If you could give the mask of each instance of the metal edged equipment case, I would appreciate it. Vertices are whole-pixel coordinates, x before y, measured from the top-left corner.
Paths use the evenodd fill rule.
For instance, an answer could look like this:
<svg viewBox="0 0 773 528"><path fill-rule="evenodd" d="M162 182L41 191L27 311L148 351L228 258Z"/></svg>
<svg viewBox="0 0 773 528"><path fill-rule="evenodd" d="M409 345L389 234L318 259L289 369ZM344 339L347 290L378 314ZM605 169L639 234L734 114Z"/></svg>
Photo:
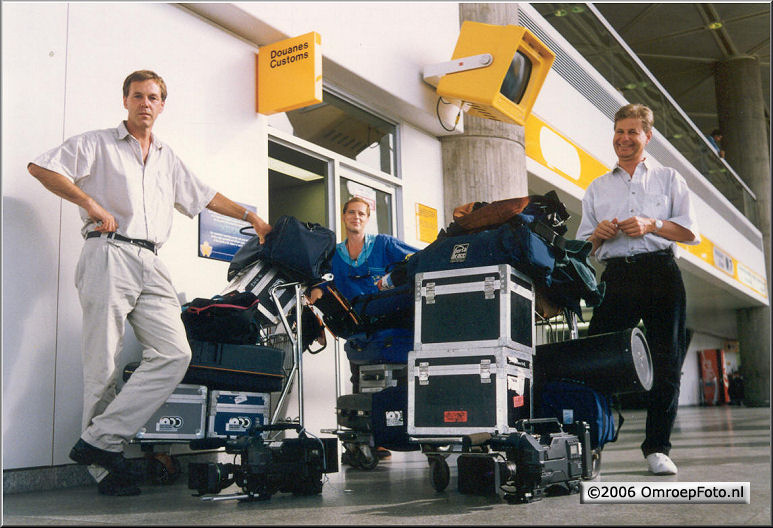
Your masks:
<svg viewBox="0 0 773 528"><path fill-rule="evenodd" d="M207 437L214 438L222 438L248 435L254 424L262 426L268 423L270 416L270 394L250 392L234 391L212 390L210 396ZM262 436L266 439L267 433L263 431Z"/></svg>
<svg viewBox="0 0 773 528"><path fill-rule="evenodd" d="M433 350L409 352L408 367L408 421L407 430L409 435L450 436L468 435L478 433L508 433L513 431L517 420L531 418L532 353L503 347Z"/></svg>
<svg viewBox="0 0 773 528"><path fill-rule="evenodd" d="M159 441L172 442L185 442L205 437L205 419L207 408L207 387L202 385L179 384L171 395L149 419L136 435L134 441L143 442L149 441L155 443Z"/></svg>
<svg viewBox="0 0 773 528"><path fill-rule="evenodd" d="M486 347L507 347L532 354L535 340L534 309L534 289L530 279L509 265L500 265L418 273L415 280L415 334L414 351L447 350L453 346L463 345L467 349Z"/></svg>

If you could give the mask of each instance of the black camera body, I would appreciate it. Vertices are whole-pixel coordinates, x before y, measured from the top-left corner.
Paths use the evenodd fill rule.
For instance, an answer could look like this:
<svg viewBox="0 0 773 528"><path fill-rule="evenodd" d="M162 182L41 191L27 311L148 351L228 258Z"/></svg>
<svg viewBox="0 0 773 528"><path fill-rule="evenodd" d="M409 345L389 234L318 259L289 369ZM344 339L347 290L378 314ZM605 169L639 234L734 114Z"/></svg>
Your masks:
<svg viewBox="0 0 773 528"><path fill-rule="evenodd" d="M308 436L298 424L275 424L262 426L257 425L252 428L248 435L232 439L213 439L195 440L190 443L191 449L199 450L225 447L226 452L240 457L240 463L190 463L188 488L198 491L198 495L215 494L236 483L245 494L236 498L243 500L266 500L278 492L292 493L296 495L312 495L322 493L322 474L338 471L337 438L317 438ZM298 437L268 443L260 436L262 431L294 429L298 432Z"/></svg>
<svg viewBox="0 0 773 528"><path fill-rule="evenodd" d="M497 453L486 455L460 455L458 462L459 492L480 495L489 495L501 492L507 502L531 502L540 500L549 492L575 493L579 491L581 480L590 477L592 467L589 428L583 421L572 424L573 433L565 432L557 419L520 420L516 425L516 432L506 435L494 435L488 442L489 448Z"/></svg>

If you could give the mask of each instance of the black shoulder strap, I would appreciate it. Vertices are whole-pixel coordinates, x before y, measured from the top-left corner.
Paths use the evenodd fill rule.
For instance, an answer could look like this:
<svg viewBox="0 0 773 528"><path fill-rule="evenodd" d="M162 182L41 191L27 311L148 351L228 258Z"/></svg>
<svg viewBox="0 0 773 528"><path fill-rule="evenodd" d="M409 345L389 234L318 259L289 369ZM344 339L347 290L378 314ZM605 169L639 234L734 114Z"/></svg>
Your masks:
<svg viewBox="0 0 773 528"><path fill-rule="evenodd" d="M611 403L612 408L616 410L618 415L618 423L615 431L615 435L611 442L617 441L619 434L621 428L624 422L624 418L622 414L620 401L616 394L611 396L610 401L611 399L610 405Z"/></svg>
<svg viewBox="0 0 773 528"><path fill-rule="evenodd" d="M565 252L566 242L565 238L557 233L547 225L539 221L534 221L527 226L535 233L545 240L548 245L555 247Z"/></svg>

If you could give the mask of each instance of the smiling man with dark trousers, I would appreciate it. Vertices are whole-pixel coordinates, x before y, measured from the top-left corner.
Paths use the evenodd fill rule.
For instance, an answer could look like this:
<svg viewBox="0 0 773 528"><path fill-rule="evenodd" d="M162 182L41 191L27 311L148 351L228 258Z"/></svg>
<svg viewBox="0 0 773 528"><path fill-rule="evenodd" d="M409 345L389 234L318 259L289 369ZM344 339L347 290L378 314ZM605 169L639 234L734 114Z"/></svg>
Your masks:
<svg viewBox="0 0 773 528"><path fill-rule="evenodd" d="M654 366L654 380L648 398L645 440L641 446L649 471L657 476L677 474L677 467L670 457L670 437L676 418L681 378L681 369L686 352L686 298L681 273L674 258L675 242L699 244L699 234L689 190L683 177L672 168L658 166L645 158L644 149L651 139L654 116L647 106L629 103L615 114L613 145L619 162L612 171L594 180L587 189L582 204L583 217L576 238L592 242L594 255L607 265L600 279L606 283L605 295L601 304L594 309L588 333L592 335L632 328L643 322Z"/></svg>
<svg viewBox="0 0 773 528"><path fill-rule="evenodd" d="M28 165L29 172L51 192L79 206L83 225L81 232L85 240L74 276L83 313L82 348L84 384L82 435L70 452L70 459L88 466L101 494L116 496L138 495L141 476L133 473L123 454L124 444L131 440L151 416L165 402L185 375L192 354L181 318L181 308L169 272L156 253L170 235L174 208L192 218L206 207L218 213L250 222L261 240L272 228L256 215L212 189L196 177L171 150L152 133L153 124L164 108L168 90L162 78L148 69L131 73L123 83L123 103L129 116L115 128L85 132L44 153ZM127 319L143 349L141 364L116 396L117 361L122 345L124 326Z"/></svg>

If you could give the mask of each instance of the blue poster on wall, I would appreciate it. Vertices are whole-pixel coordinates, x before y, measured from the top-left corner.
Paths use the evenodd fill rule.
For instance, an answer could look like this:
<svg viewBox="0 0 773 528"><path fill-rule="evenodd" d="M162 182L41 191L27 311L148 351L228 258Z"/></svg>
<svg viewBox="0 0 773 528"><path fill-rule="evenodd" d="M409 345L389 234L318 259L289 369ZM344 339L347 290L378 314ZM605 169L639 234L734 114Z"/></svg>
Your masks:
<svg viewBox="0 0 773 528"><path fill-rule="evenodd" d="M243 227L250 226L249 222L236 219L217 213L205 208L199 215L199 243L198 256L201 257L230 262L237 251L254 235L252 230L247 231L248 234L243 234L238 231ZM256 207L238 203L251 211L256 213Z"/></svg>

